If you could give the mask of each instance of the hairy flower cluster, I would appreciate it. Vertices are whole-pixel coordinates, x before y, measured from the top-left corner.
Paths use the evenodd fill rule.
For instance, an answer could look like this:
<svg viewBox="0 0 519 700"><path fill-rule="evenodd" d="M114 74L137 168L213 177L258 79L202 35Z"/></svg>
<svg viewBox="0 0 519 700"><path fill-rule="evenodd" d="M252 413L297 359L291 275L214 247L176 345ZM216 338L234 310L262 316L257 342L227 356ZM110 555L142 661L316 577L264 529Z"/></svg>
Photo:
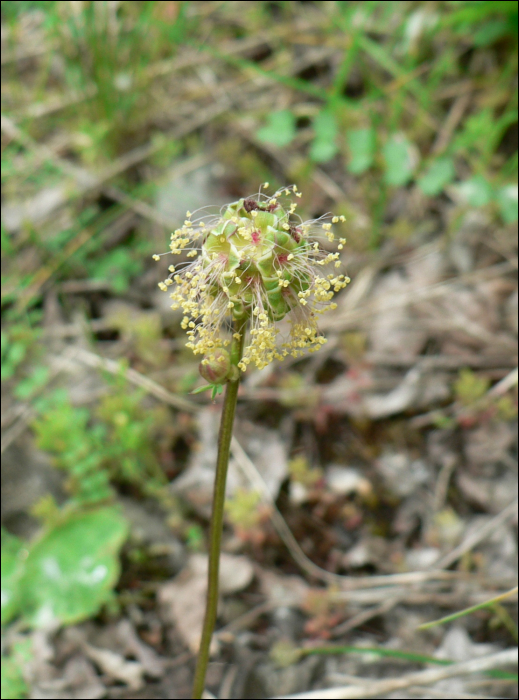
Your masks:
<svg viewBox="0 0 519 700"><path fill-rule="evenodd" d="M324 217L318 220L303 222L296 217L297 201L291 198L301 196L295 185L280 190L270 197L262 193L234 202L223 209L219 216L202 217L194 220L188 211L183 226L171 234L170 254L183 257L182 263L169 266L170 276L158 285L163 291L171 291L172 308L182 308L184 315L182 326L190 337L187 345L196 353L211 357L217 349L229 345L230 320L248 320L249 335L239 367L243 370L252 362L261 369L274 359L282 359L289 354L298 357L305 350L314 351L327 341L318 334L317 315L337 306L331 300L350 280L342 274L325 273L325 266L340 267L339 255L346 240L339 239L336 252L327 252L320 246L320 239L326 237L331 244L335 240L332 225L345 217ZM286 316L290 322L290 333L285 337L277 338L280 331L277 324Z"/></svg>

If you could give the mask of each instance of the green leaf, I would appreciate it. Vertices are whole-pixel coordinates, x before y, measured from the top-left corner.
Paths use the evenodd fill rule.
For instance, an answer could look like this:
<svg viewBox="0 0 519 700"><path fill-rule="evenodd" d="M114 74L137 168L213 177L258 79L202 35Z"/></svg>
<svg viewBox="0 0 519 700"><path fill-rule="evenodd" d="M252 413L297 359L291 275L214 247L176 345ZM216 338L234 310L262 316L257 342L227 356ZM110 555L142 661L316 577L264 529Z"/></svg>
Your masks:
<svg viewBox="0 0 519 700"><path fill-rule="evenodd" d="M323 110L315 116L313 123L313 128L317 139L320 140L334 141L338 132L338 128L335 116L331 111Z"/></svg>
<svg viewBox="0 0 519 700"><path fill-rule="evenodd" d="M412 143L403 135L399 134L394 134L384 146L382 151L386 167L385 178L388 185L397 186L402 186L408 183L411 178L417 164L416 150Z"/></svg>
<svg viewBox="0 0 519 700"><path fill-rule="evenodd" d="M127 290L131 279L139 274L142 269L142 263L138 260L133 259L132 252L126 249L120 247L106 253L92 264L92 273L93 279L105 281L109 282L115 292L121 293Z"/></svg>
<svg viewBox="0 0 519 700"><path fill-rule="evenodd" d="M510 184L499 189L496 193L496 200L498 204L503 221L508 224L515 222L518 218L518 190L517 185Z"/></svg>
<svg viewBox="0 0 519 700"><path fill-rule="evenodd" d="M110 596L119 574L118 552L128 533L127 521L113 508L102 508L79 514L75 514L46 532L30 548L20 581L20 598L23 612L29 623L37 627L47 625L54 620L62 624L71 624L95 615Z"/></svg>
<svg viewBox="0 0 519 700"><path fill-rule="evenodd" d="M23 361L28 349L28 345L21 341L10 342L9 338L4 333L2 345L2 354L1 377L4 380L11 378L14 374L19 364Z"/></svg>
<svg viewBox="0 0 519 700"><path fill-rule="evenodd" d="M315 162L326 162L332 159L338 151L338 146L332 141L316 139L312 143L310 148L309 155L310 159Z"/></svg>
<svg viewBox="0 0 519 700"><path fill-rule="evenodd" d="M492 198L492 188L489 182L481 175L476 175L469 179L456 185L456 189L461 198L470 205L476 207L483 206L489 203Z"/></svg>
<svg viewBox="0 0 519 700"><path fill-rule="evenodd" d="M289 144L295 136L296 132L296 121L294 116L290 110L282 110L268 114L267 121L267 125L258 130L256 135L259 140L279 147L283 147Z"/></svg>
<svg viewBox="0 0 519 700"><path fill-rule="evenodd" d="M19 555L24 545L23 541L7 532L2 527L1 543L2 547L1 556L1 623L5 624L17 614L20 602L19 595L19 587L18 582L21 572Z"/></svg>
<svg viewBox="0 0 519 700"><path fill-rule="evenodd" d="M325 162L331 159L338 151L338 147L335 141L337 136L338 130L337 122L333 113L329 111L324 110L317 114L313 122L313 127L315 134L315 138L311 145L309 154L311 159L315 162Z"/></svg>
<svg viewBox="0 0 519 700"><path fill-rule="evenodd" d="M32 643L32 638L23 638L13 644L12 651L1 662L1 697L16 700L29 696L29 690L24 679L24 669L33 656Z"/></svg>
<svg viewBox="0 0 519 700"><path fill-rule="evenodd" d="M484 24L481 28L475 32L473 39L474 45L478 47L484 47L492 44L504 36L511 32L511 27L509 23L501 19L497 19Z"/></svg>
<svg viewBox="0 0 519 700"><path fill-rule="evenodd" d="M41 365L40 366L36 366L28 377L18 383L13 392L16 397L23 400L27 399L39 389L45 386L49 379L49 367Z"/></svg>
<svg viewBox="0 0 519 700"><path fill-rule="evenodd" d="M373 128L368 128L350 131L348 134L348 144L350 155L350 160L348 166L349 173L357 174L361 174L370 168L374 159L376 143L375 132Z"/></svg>
<svg viewBox="0 0 519 700"><path fill-rule="evenodd" d="M213 389L213 385L209 384L201 386L197 388L196 388L189 393L193 394L197 394L210 389Z"/></svg>
<svg viewBox="0 0 519 700"><path fill-rule="evenodd" d="M419 179L417 184L425 195L430 196L435 196L441 193L446 185L453 181L456 175L453 160L450 158L440 158L433 162L423 176Z"/></svg>
<svg viewBox="0 0 519 700"><path fill-rule="evenodd" d="M221 385L213 385L212 388L212 393L211 397L213 401L217 395L221 394L223 390L223 386Z"/></svg>

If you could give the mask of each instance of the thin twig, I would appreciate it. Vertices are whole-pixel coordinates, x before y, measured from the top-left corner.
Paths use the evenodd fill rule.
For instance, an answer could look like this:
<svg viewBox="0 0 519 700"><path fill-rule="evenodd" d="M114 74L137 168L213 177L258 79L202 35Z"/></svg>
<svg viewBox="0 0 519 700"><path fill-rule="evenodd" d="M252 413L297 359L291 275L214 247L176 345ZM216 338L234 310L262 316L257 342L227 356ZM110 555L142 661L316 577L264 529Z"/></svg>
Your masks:
<svg viewBox="0 0 519 700"><path fill-rule="evenodd" d="M436 570L432 571L422 571L399 574L376 576L357 577L335 574L319 567L306 556L276 506L274 499L261 475L252 461L234 437L231 444L232 453L243 473L271 507L271 518L274 526L296 562L308 575L328 583L334 583L347 590L367 587L390 586L396 585L417 584L432 578L449 579L456 577L456 573Z"/></svg>
<svg viewBox="0 0 519 700"><path fill-rule="evenodd" d="M195 413L201 408L194 403L183 397L174 394L168 391L151 379L131 368L123 369L117 361L102 357L90 351L80 348L72 348L64 355L70 360L77 360L88 366L104 370L114 375L118 375L122 374L128 381L142 388L148 393L160 400L180 410L191 413Z"/></svg>

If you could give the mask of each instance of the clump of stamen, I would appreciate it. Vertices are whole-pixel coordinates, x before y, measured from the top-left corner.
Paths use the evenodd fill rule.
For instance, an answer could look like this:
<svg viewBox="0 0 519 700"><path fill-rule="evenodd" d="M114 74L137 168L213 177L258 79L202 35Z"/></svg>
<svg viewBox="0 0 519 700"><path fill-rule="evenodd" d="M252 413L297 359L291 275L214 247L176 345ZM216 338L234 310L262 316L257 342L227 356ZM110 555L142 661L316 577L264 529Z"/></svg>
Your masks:
<svg viewBox="0 0 519 700"><path fill-rule="evenodd" d="M216 353L229 345L233 321L248 321L249 331L239 368L244 371L251 362L261 369L274 359L282 359L289 354L296 357L304 352L317 350L326 340L318 333L317 322L319 314L336 307L331 298L350 281L344 274L325 274L324 268L329 265L340 267L339 255L345 240L340 238L336 252L329 252L321 246L322 238L335 242L332 224L344 221L344 217L322 217L318 220L302 222L296 215L297 202L288 198L301 196L295 185L280 190L270 197L262 193L234 202L223 209L219 216L194 219L189 211L183 225L171 234L170 253L181 258L181 262L169 268L171 275L158 285L164 291L170 291L174 308L182 308L183 314L182 327L187 331L189 347L196 353L212 358L224 357ZM290 331L283 337L278 323L286 317L290 324ZM290 201L288 205L282 204L281 199Z"/></svg>

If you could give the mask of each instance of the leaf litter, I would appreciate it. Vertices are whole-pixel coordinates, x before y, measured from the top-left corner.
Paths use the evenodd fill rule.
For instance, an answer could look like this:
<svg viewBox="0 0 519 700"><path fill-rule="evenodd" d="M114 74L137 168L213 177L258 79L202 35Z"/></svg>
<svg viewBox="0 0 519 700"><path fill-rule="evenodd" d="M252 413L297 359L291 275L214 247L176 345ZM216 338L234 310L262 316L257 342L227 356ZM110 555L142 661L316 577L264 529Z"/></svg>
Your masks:
<svg viewBox="0 0 519 700"><path fill-rule="evenodd" d="M462 663L511 647L516 607L514 600L425 633L416 633L418 625L486 599L514 585L517 567L517 515L513 499L517 489L517 382L512 373L517 364L517 255L512 218L496 219L489 183L467 176L461 187L421 158L409 135L394 132L380 152L387 165L386 183L399 188L388 195L383 243L376 252L350 245L348 268L353 281L335 314L322 322L330 342L314 359L245 376L235 435L271 493L269 503L239 468L237 455L231 462L227 497L259 517L240 525L228 513L222 562L222 599L210 690L231 697L264 697L332 686L340 678L389 678L416 668L411 662L367 654L304 658L292 651L337 643L421 653ZM45 127L36 130L50 160L80 161L87 177L53 183L27 184L6 200L4 225L12 240L21 242L20 257L6 264L16 279L39 272L31 288L47 309L43 347L59 371L56 384L69 390L73 405L92 405L108 388L99 368L111 367L102 361L126 356L148 392L148 406L193 389L197 372L184 357L174 314L167 311L148 270L133 279L130 289L118 296L108 280L88 279L88 267L71 265L62 281L48 250L29 246L27 232L34 226L47 240L78 217L74 195L81 194L90 206L116 207L106 184L111 174L131 171L131 182L165 176L153 206L133 197L133 218L105 231L107 247L132 239L135 225L156 241L164 239L161 221L175 216L189 194L190 209L240 196L269 164L284 182L297 169L298 157L312 154L316 163L305 204L311 213L346 207L353 243L376 228L370 197L351 173L368 172L380 158L370 135L348 172L334 152L343 147L344 133L316 142L317 126L325 121L303 93L288 92L289 75L278 81L253 71L262 63L249 62L246 81L219 57L199 82L195 72L208 57L186 52L179 65L156 64L156 75L167 76L156 88L164 103L155 117L164 140L132 152L129 145L114 163L92 176L79 151L71 159L53 146ZM120 497L141 547L175 541L159 577L125 559L118 611L106 608L93 620L61 628L26 632L13 626L6 633L6 649L29 638L33 654L23 670L32 697L187 697L201 627L205 582L204 533L210 506L219 408L202 397L170 409L171 432L162 432L159 462L169 478L168 495L178 500L170 511L136 512L141 497L130 489ZM5 393L5 526L23 536L36 531L30 508L49 489L58 501L66 498L47 461L27 438L33 399L18 399L7 387ZM227 57L277 50L279 37L287 37L292 68L316 73L306 82L316 89L342 56L332 44L318 61L309 51L320 38L322 15L255 36L232 39ZM445 679L430 688L432 697L476 693L514 697L513 685L483 677ZM205 140L204 162L172 158L162 172L158 164L171 132L196 136L196 128ZM47 45L39 36L43 17L36 12L20 29L19 49ZM439 144L452 134L453 111L424 117ZM274 527L273 505L291 529L297 546L316 568L302 571L296 548ZM21 115L33 104L10 88L7 76L7 110ZM283 144L269 149L274 114L287 114ZM291 645L290 662L282 670L271 652L280 643ZM345 90L366 89L366 78L355 65ZM67 346L88 348L91 364L67 358ZM218 8L200 2L190 10L204 23ZM160 345L142 343L139 320L160 337ZM470 91L462 109L479 109L479 99ZM5 142L15 141L21 134L4 122ZM423 697L415 687L386 697ZM406 96L403 109L419 115L421 107ZM444 182L445 192L432 201L424 195ZM385 81L371 52L373 80ZM157 12L176 13L176 3L163 3ZM491 393L508 376L510 381L502 395ZM420 192L420 173L428 173L429 183ZM365 124L353 116L351 135ZM358 15L352 25L372 22L372 18ZM214 121L217 114L227 115L227 127ZM266 119L234 117L250 111ZM290 465L295 458L305 458L296 471ZM7 60L20 61L18 48ZM434 568L448 560L448 571Z"/></svg>

